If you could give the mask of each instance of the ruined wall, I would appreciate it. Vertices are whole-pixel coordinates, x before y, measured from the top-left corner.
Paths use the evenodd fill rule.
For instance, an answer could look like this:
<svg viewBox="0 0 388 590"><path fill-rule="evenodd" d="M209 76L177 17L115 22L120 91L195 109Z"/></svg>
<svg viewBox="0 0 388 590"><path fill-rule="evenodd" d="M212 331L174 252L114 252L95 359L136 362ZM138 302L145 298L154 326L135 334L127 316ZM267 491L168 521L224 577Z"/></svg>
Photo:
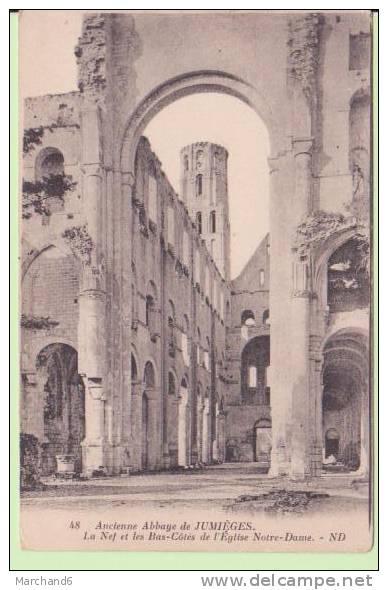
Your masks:
<svg viewBox="0 0 388 590"><path fill-rule="evenodd" d="M260 418L270 418L270 405L259 404L257 400L252 404L247 405L243 397L242 370L242 354L245 347L254 338L258 336L268 336L270 332L270 315L268 321L263 321L267 316L265 312L269 311L270 250L269 245L269 234L261 242L253 255L241 273L231 284L232 295L231 300L231 324L227 330L227 353L228 375L229 381L226 402L226 449L230 460L249 461L254 461L254 425ZM251 321L242 322L242 315L249 310L255 318Z"/></svg>
<svg viewBox="0 0 388 590"><path fill-rule="evenodd" d="M163 172L160 163L151 150L148 141L144 137L140 142L137 153L135 190L133 200L134 211L131 235L136 298L133 304L135 319L132 323L132 341L141 374L148 359L155 363L160 415L158 423L159 440L162 436L163 407L176 414L177 399L173 401L168 396L168 376L170 371L174 377L177 398L183 378L188 382L191 423L190 455L197 460L198 455L197 415L206 395L214 400L222 397L222 383L216 380L216 363L221 364L221 355L225 345L225 331L224 312L221 306L221 291L224 301L228 296L228 288L210 257L202 240L185 206L175 193ZM170 416L166 416L165 430L170 431L170 440L164 440L165 461L174 456L176 443ZM152 289L151 282L155 288L153 292L156 302L155 320L152 329L146 324L146 299ZM159 467L162 463L163 445L159 445ZM198 401L198 385L201 393Z"/></svg>

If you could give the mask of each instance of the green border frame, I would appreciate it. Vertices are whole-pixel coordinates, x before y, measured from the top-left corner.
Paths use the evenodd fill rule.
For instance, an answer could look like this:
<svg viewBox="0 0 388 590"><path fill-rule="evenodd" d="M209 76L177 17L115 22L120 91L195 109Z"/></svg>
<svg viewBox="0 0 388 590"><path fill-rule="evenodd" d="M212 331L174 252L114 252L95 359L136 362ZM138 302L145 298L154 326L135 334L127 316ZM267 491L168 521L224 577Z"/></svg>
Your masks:
<svg viewBox="0 0 388 590"><path fill-rule="evenodd" d="M10 395L10 571L33 570L53 571L64 570L138 570L143 571L154 570L271 570L275 571L284 570L363 570L378 571L378 453L374 452L374 543L372 549L365 553L266 553L136 552L113 551L107 552L59 552L29 551L21 549L19 537L19 492L18 488L19 474L19 431L18 408L19 404L18 311L18 281L19 273L18 250L19 239L18 190L19 135L18 122L18 50L18 13L10 13ZM373 387L374 393L374 449L378 449L378 361L377 357L378 331L378 123L378 12L373 12L373 85L372 89L373 135L373 228L373 327L374 361Z"/></svg>

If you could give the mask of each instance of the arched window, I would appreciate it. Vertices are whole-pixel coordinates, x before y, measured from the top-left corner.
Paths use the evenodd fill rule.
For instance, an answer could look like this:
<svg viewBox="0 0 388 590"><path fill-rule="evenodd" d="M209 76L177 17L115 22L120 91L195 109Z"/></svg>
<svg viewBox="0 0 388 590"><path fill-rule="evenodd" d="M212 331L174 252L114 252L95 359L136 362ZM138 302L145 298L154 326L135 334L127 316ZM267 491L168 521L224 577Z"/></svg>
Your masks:
<svg viewBox="0 0 388 590"><path fill-rule="evenodd" d="M175 396L176 392L175 378L172 372L170 371L168 375L168 394L172 396Z"/></svg>
<svg viewBox="0 0 388 590"><path fill-rule="evenodd" d="M146 389L151 389L155 387L155 374L153 364L149 361L147 361L144 371L144 382Z"/></svg>
<svg viewBox="0 0 388 590"><path fill-rule="evenodd" d="M152 323L152 314L154 310L155 305L153 296L151 295L147 295L146 298L146 324L149 328L150 327Z"/></svg>
<svg viewBox="0 0 388 590"><path fill-rule="evenodd" d="M260 269L259 274L259 284L261 287L264 286L265 280L265 273L264 269Z"/></svg>
<svg viewBox="0 0 388 590"><path fill-rule="evenodd" d="M64 169L64 158L62 152L56 148L49 147L51 148L44 148L37 156L35 164L35 175L37 181L45 181L49 184L51 196L44 200L44 208L52 213L64 210L64 201L63 197L64 193L64 185L63 181L65 172Z"/></svg>
<svg viewBox="0 0 388 590"><path fill-rule="evenodd" d="M350 311L360 308L368 307L369 303L369 274L368 270L369 262L369 250L368 243L364 240L355 237L346 242L335 251L329 259L328 264L327 287L327 302L329 306L330 312L337 312Z"/></svg>
<svg viewBox="0 0 388 590"><path fill-rule="evenodd" d="M255 316L252 310L244 310L241 315L241 325L244 326L255 326L256 324L255 320Z"/></svg>
<svg viewBox="0 0 388 590"><path fill-rule="evenodd" d="M148 327L152 340L156 335L157 329L156 306L157 294L155 285L150 281L147 291L146 300L146 326Z"/></svg>
<svg viewBox="0 0 388 590"><path fill-rule="evenodd" d="M196 194L198 197L202 195L203 189L203 178L202 174L198 174L196 177Z"/></svg>
<svg viewBox="0 0 388 590"><path fill-rule="evenodd" d="M201 260L200 253L198 249L196 249L195 256L195 279L196 283L200 284L201 280Z"/></svg>
<svg viewBox="0 0 388 590"><path fill-rule="evenodd" d="M190 362L189 351L188 341L189 323L187 316L185 315L183 319L182 334L182 338L181 342L182 346L182 353L184 362L186 366L189 366Z"/></svg>
<svg viewBox="0 0 388 590"><path fill-rule="evenodd" d="M132 327L135 328L137 327L138 317L138 304L137 283L137 279L136 268L133 262L132 264L132 273L131 296L131 303L132 323Z"/></svg>
<svg viewBox="0 0 388 590"><path fill-rule="evenodd" d="M169 304L168 327L168 351L170 356L173 357L175 356L175 310L173 302L170 299Z"/></svg>
<svg viewBox="0 0 388 590"><path fill-rule="evenodd" d="M188 171L189 167L189 160L187 155L185 155L184 158L183 162L184 170L187 171Z"/></svg>
<svg viewBox="0 0 388 590"><path fill-rule="evenodd" d="M270 336L263 336L255 337L248 341L241 354L241 390L242 402L245 404L251 404L266 405L269 393L269 387L267 388L266 374L268 366L270 365Z"/></svg>
<svg viewBox="0 0 388 590"><path fill-rule="evenodd" d="M269 313L269 309L266 309L263 314L263 324L267 324L267 326L270 322L269 321L270 316Z"/></svg>
<svg viewBox="0 0 388 590"><path fill-rule="evenodd" d="M200 366L201 362L201 333L199 327L197 329L197 365Z"/></svg>
<svg viewBox="0 0 388 590"><path fill-rule="evenodd" d="M207 371L210 371L210 341L208 337L206 339L206 348L204 352L204 364Z"/></svg>
<svg viewBox="0 0 388 590"><path fill-rule="evenodd" d="M199 234L202 234L202 214L201 212L197 212L196 217L196 223L197 229Z"/></svg>
<svg viewBox="0 0 388 590"><path fill-rule="evenodd" d="M63 155L59 149L55 148L44 148L39 154L36 160L35 171L36 179L39 180L46 179L52 176L64 175L64 159Z"/></svg>
<svg viewBox="0 0 388 590"><path fill-rule="evenodd" d="M131 354L131 380L133 383L137 381L138 379L138 371L136 362L135 358L133 354Z"/></svg>
<svg viewBox="0 0 388 590"><path fill-rule="evenodd" d="M157 222L157 182L154 176L150 175L149 178L148 206L148 211L149 219L155 223Z"/></svg>
<svg viewBox="0 0 388 590"><path fill-rule="evenodd" d="M203 161L204 154L203 150L198 150L196 153L196 164L197 168L201 168Z"/></svg>
<svg viewBox="0 0 388 590"><path fill-rule="evenodd" d="M209 224L211 234L212 233L216 233L216 211L212 210L210 214L210 219Z"/></svg>
<svg viewBox="0 0 388 590"><path fill-rule="evenodd" d="M175 212L173 208L174 207L169 206L167 212L167 239L169 244L173 246L175 245Z"/></svg>
<svg viewBox="0 0 388 590"><path fill-rule="evenodd" d="M257 367L255 366L250 366L248 372L248 386L253 388L257 387Z"/></svg>
<svg viewBox="0 0 388 590"><path fill-rule="evenodd" d="M206 266L205 273L205 296L209 298L210 300L210 272L208 266Z"/></svg>
<svg viewBox="0 0 388 590"><path fill-rule="evenodd" d="M182 243L182 254L183 264L188 267L189 267L190 257L190 252L189 239L188 234L186 230L183 230Z"/></svg>
<svg viewBox="0 0 388 590"><path fill-rule="evenodd" d="M229 325L231 324L231 305L229 301L227 301L226 304L226 315L225 319L228 326Z"/></svg>

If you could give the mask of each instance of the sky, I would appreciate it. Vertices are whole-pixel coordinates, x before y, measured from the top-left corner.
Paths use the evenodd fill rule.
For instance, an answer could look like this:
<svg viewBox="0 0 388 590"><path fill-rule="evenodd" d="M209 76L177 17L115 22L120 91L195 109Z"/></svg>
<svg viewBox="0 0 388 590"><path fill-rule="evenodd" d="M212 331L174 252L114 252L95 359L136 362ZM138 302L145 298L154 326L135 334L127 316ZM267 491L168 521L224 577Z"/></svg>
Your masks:
<svg viewBox="0 0 388 590"><path fill-rule="evenodd" d="M240 273L261 240L269 230L269 180L267 158L269 154L268 135L264 124L254 111L236 98L224 94L204 93L181 98L158 113L147 126L143 134L149 138L153 150L157 155L170 182L179 195L179 153L182 147L195 141L210 141L224 146L229 151L228 170L229 202L231 230L231 274L233 279ZM77 73L74 49L81 31L82 12L74 11L26 11L21 16L21 91L24 96L35 96L77 90Z"/></svg>

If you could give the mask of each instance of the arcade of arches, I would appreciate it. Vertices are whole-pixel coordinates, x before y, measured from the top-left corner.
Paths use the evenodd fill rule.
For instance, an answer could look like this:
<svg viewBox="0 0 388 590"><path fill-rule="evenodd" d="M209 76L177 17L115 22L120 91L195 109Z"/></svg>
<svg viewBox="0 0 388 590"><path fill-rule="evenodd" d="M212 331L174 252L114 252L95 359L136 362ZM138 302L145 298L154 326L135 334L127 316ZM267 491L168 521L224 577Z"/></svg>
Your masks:
<svg viewBox="0 0 388 590"><path fill-rule="evenodd" d="M80 92L26 99L25 128L52 125L40 144L24 156L24 177L32 182L56 173L70 174L77 188L62 199L51 199L45 220L36 213L23 220L22 349L21 431L38 439L42 474L56 473L66 457L73 470L85 475L187 468L221 462L256 462L261 472L298 478L329 472L356 472L367 476L371 450L369 360L369 259L367 230L369 205L369 72L356 77L348 59L332 59L349 53L349 35L369 35L369 21L363 15L261 14L222 15L223 26L213 27L210 38L201 15L176 16L186 33L180 66L175 58L176 48L161 15L121 15L118 20L107 14L86 14L77 52ZM259 244L239 276L230 280L230 228L228 212L228 154L226 148L203 140L181 148L182 194L176 194L143 132L152 117L180 96L209 91L228 94L248 104L265 122L270 140L271 231ZM301 223L310 230L317 223L327 223L319 240L308 234L302 249L294 245ZM205 34L208 52L198 52L198 37ZM236 34L242 51L236 52L229 42ZM330 80L346 81L332 93ZM315 64L306 77L301 71L307 62ZM167 73L160 66L160 54L170 65Z"/></svg>

